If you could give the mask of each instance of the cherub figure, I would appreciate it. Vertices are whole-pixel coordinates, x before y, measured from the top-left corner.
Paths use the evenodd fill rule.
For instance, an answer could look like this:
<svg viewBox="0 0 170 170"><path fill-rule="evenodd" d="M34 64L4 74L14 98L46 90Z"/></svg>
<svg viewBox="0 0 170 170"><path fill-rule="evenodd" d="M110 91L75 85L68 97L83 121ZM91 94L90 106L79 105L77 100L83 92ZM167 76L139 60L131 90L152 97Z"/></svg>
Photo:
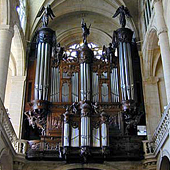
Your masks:
<svg viewBox="0 0 170 170"><path fill-rule="evenodd" d="M126 8L128 7L124 7L123 5L118 8L113 16L113 18L118 17L116 16L120 15L119 21L120 19L120 25L121 23L123 29L124 27L125 29L126 23L125 15L126 16L130 18L131 16L128 9Z"/></svg>
<svg viewBox="0 0 170 170"><path fill-rule="evenodd" d="M83 43L86 44L87 44L87 37L90 33L90 29L91 25L90 23L89 28L87 28L86 23L85 24L84 19L83 20L82 18L81 25L83 32Z"/></svg>

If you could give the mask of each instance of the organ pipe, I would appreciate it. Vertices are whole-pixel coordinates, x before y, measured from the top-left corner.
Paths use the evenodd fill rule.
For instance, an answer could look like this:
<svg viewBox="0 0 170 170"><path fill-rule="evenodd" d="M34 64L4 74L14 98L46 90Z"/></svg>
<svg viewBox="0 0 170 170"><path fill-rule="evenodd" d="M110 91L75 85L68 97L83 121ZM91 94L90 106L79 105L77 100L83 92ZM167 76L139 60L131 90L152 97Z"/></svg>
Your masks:
<svg viewBox="0 0 170 170"><path fill-rule="evenodd" d="M85 147L90 146L91 142L91 138L90 119L91 109L92 109L90 105L91 104L89 104L85 102L85 103L82 104L81 115L81 147Z"/></svg>
<svg viewBox="0 0 170 170"><path fill-rule="evenodd" d="M63 145L64 147L68 147L70 142L70 131L69 118L69 114L66 110L66 113L64 115L64 137L63 141L64 139Z"/></svg>
<svg viewBox="0 0 170 170"><path fill-rule="evenodd" d="M101 145L102 147L106 147L109 146L108 141L108 133L107 120L108 122L107 118L107 114L103 112L101 114Z"/></svg>

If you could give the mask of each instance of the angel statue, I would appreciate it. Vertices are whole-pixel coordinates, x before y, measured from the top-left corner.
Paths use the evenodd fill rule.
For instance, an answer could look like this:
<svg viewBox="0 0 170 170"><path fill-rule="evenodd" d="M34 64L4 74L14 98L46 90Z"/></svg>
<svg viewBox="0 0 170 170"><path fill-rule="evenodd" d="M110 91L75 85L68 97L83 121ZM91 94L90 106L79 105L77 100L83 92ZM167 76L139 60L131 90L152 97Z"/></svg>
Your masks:
<svg viewBox="0 0 170 170"><path fill-rule="evenodd" d="M128 7L124 7L123 5L118 8L113 16L113 18L118 17L116 16L120 15L119 21L120 19L120 25L121 23L123 29L124 27L125 29L126 23L125 15L126 16L130 18L131 16L128 9L126 8Z"/></svg>
<svg viewBox="0 0 170 170"><path fill-rule="evenodd" d="M86 23L85 24L84 19L82 19L81 24L83 32L83 43L86 44L87 44L87 37L90 33L90 29L91 25L90 23L89 28L87 28Z"/></svg>
<svg viewBox="0 0 170 170"><path fill-rule="evenodd" d="M47 27L47 26L49 22L49 16L53 21L53 19L55 16L52 10L50 5L48 5L45 9L44 5L40 10L37 15L37 17L40 17L44 11L44 13L42 17L43 27Z"/></svg>
<svg viewBox="0 0 170 170"><path fill-rule="evenodd" d="M115 55L115 50L112 46L112 43L109 43L109 47L106 47L104 44L103 49L102 51L105 57L106 56L107 57L107 61L111 63L113 63L113 62ZM104 57L104 59L105 59L105 58Z"/></svg>

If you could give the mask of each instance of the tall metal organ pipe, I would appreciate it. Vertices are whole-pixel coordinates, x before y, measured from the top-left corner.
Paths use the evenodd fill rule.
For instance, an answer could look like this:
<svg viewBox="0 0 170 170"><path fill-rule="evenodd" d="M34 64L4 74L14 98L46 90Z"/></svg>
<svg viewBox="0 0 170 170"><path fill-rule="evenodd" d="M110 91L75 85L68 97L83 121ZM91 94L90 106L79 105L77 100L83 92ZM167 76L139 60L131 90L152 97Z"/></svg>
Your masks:
<svg viewBox="0 0 170 170"><path fill-rule="evenodd" d="M134 84L133 75L132 60L131 45L133 33L130 29L126 28L120 28L114 33L116 33L116 37L118 44L119 59L120 75L120 80L122 97L122 101L133 101L134 99Z"/></svg>
<svg viewBox="0 0 170 170"><path fill-rule="evenodd" d="M50 69L50 65L51 55L53 43L55 39L55 32L49 28L45 27L44 27L40 29L37 34L37 58L36 69L35 82L34 99L37 100L48 100L49 88L49 83Z"/></svg>

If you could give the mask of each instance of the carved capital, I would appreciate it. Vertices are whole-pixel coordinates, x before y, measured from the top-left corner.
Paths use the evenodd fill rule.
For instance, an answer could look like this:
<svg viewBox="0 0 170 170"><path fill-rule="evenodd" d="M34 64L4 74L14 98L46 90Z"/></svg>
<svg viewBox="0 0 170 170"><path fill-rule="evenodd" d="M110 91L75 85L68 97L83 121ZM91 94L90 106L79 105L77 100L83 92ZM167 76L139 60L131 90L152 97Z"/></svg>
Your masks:
<svg viewBox="0 0 170 170"><path fill-rule="evenodd" d="M157 31L157 34L158 36L162 34L163 33L167 33L167 31L168 31L166 27L164 27L160 29Z"/></svg>
<svg viewBox="0 0 170 170"><path fill-rule="evenodd" d="M153 0L153 5L155 5L155 3L160 2L162 1L160 0Z"/></svg>
<svg viewBox="0 0 170 170"><path fill-rule="evenodd" d="M159 78L157 77L148 77L150 78L146 78L142 81L146 84L157 84L155 83L159 82Z"/></svg>
<svg viewBox="0 0 170 170"><path fill-rule="evenodd" d="M14 30L13 26L9 25L0 25L0 31L8 31L12 36L12 38L14 34Z"/></svg>

